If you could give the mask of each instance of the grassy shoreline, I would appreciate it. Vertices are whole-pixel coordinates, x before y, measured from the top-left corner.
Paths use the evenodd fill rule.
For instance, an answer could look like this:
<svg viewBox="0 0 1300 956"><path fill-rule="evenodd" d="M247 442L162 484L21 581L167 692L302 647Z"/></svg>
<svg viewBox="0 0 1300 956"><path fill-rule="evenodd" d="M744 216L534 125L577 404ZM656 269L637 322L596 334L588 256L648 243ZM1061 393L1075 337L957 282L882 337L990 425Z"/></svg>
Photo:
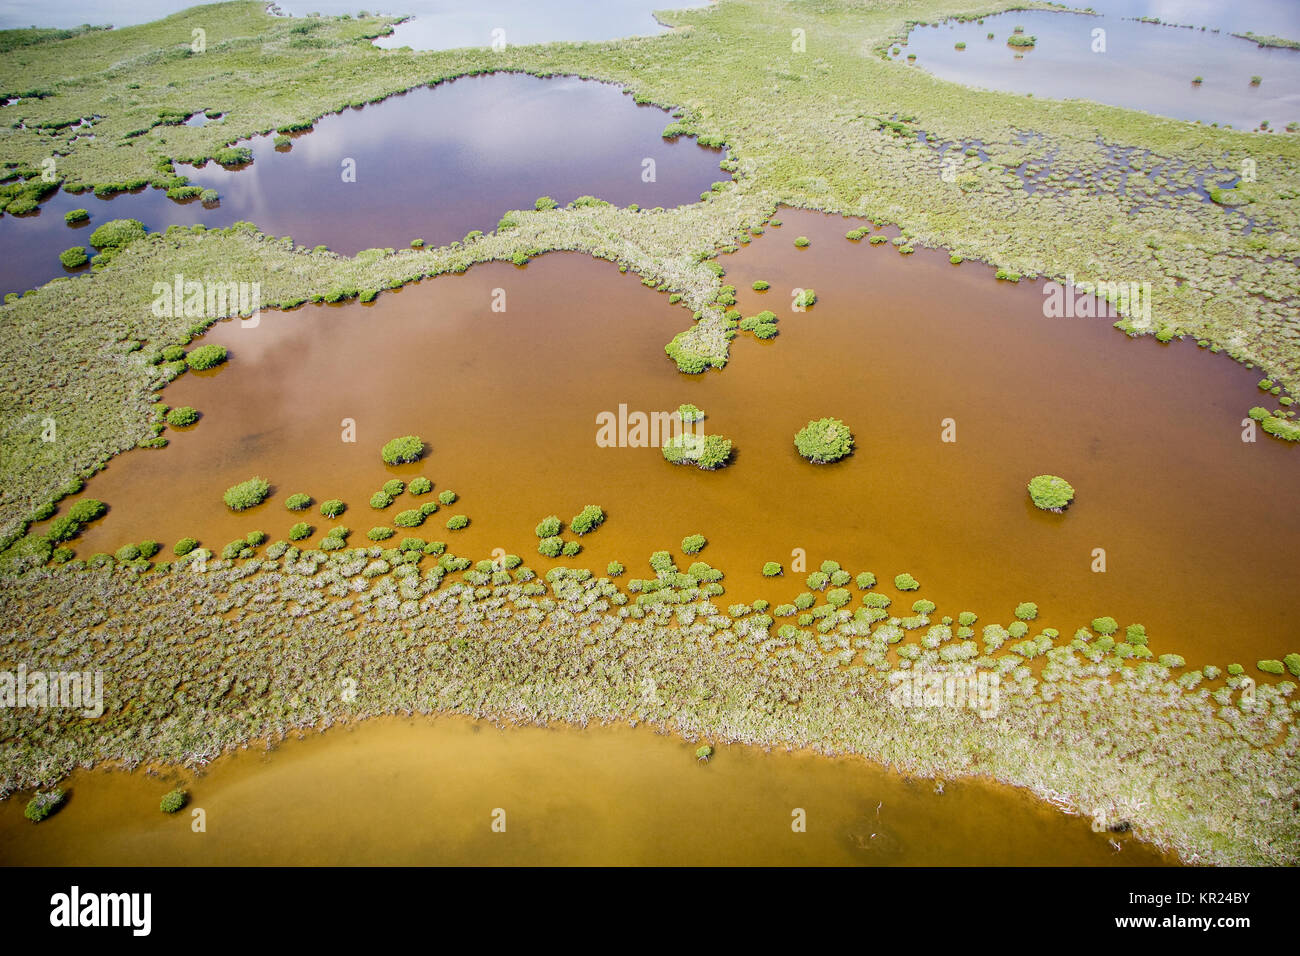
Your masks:
<svg viewBox="0 0 1300 956"><path fill-rule="evenodd" d="M123 564L113 570L42 571L0 579L0 603L7 625L6 666L104 671L105 713L95 720L67 710L5 709L0 715L0 792L51 784L74 769L115 761L127 769L155 763L200 766L241 743L386 714L450 712L508 722L644 722L695 739L858 755L918 777L982 776L1027 789L1065 809L1121 826L1191 862L1280 865L1300 861L1300 823L1290 808L1300 790L1300 734L1292 681L1259 681L1252 701L1239 677L1227 677L1214 692L1176 661L1118 659L1092 631L1069 640L1035 622L1037 652L1013 643L1012 625L986 624L965 639L935 613L892 618L869 612L874 586L862 590L862 613L817 593L817 628L781 627L766 608L719 605L686 577L658 574L659 590L594 576L587 570L555 568L539 579L526 565L512 573L418 567L378 548L340 552L296 551L239 562L210 561L202 574L180 564L142 574ZM908 708L890 699L890 673L966 666L1001 674L1000 710L991 720L963 707Z"/></svg>

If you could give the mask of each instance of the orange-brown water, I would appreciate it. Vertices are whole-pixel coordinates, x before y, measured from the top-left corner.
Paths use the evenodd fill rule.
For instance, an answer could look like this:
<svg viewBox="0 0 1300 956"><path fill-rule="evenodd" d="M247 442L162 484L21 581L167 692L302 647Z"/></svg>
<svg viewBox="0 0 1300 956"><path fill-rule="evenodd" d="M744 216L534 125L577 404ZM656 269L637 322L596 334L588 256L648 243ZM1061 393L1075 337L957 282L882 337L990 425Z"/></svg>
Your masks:
<svg viewBox="0 0 1300 956"><path fill-rule="evenodd" d="M934 781L903 778L860 760L761 751L739 746L721 748L707 765L696 763L694 744L630 727L501 729L465 719L411 720L377 720L284 743L274 752L247 750L220 759L199 776L174 771L160 777L103 770L73 774L65 807L37 827L24 819L19 798L0 802L0 864L91 865L170 864L488 864L1098 865L1150 865L1174 862L1128 836L1093 832L1087 818L1065 816L1022 791L975 781L945 782L939 794ZM173 818L158 811L160 796L177 785L189 790L192 803ZM192 831L195 808L204 810L206 832ZM794 810L805 811L806 831L793 832ZM505 811L505 832L493 832L493 813Z"/></svg>
<svg viewBox="0 0 1300 956"><path fill-rule="evenodd" d="M567 519L587 503L601 503L610 517L570 563L598 569L617 558L636 576L649 575L648 555L698 531L710 540L701 557L727 572L725 601L791 599L804 585L791 570L793 548L806 550L809 571L827 557L887 580L902 570L915 574L941 614L973 609L986 622L1008 622L1018 601L1037 601L1043 624L1069 632L1100 614L1147 625L1155 650L1182 652L1192 666L1276 657L1300 647L1294 624L1300 597L1300 518L1296 448L1263 435L1254 445L1241 442L1241 418L1259 400L1255 373L1191 344L1127 339L1104 319L1044 319L1039 284L995 282L988 268L922 249L912 256L845 240L846 220L783 209L784 224L724 261L746 316L771 307L781 318L779 337L763 343L742 332L725 371L693 377L678 374L662 347L691 317L613 266L575 254L549 254L523 268L493 263L382 295L376 303L264 313L257 329L222 322L207 337L230 348L231 362L216 372L186 375L164 391L170 405L195 405L205 417L164 449L129 451L87 484L86 494L107 501L112 512L76 542L80 558L149 537L169 545L188 534L214 550L256 528L280 539L298 518L283 506L291 492L346 500L354 545L414 500L375 513L367 502L387 477L424 475L462 497L414 532L477 560L500 546L543 570L554 563L536 554L533 526L548 513ZM669 465L655 448L598 448L596 418L601 411L673 409L691 401L708 412L704 427L736 441L732 466L714 473ZM846 419L856 434L857 453L836 465L816 467L797 457L791 437L808 419L829 415ZM1064 516L1039 512L1027 498L1025 482L1040 472L1060 473L1077 488L1077 500ZM275 497L250 512L232 514L221 503L223 489L257 473L274 483ZM432 448L421 463L389 469L378 458L384 440L414 431ZM803 315L791 312L791 287L816 287L819 303ZM786 578L767 582L758 571L770 559L786 565ZM454 512L470 516L470 528L449 533L443 523ZM941 422L955 420L957 442L941 442ZM331 525L312 509L313 543ZM494 289L505 289L507 312L491 312ZM340 440L347 417L356 421L357 443ZM1097 548L1105 550L1106 572L1091 571ZM749 291L758 277L773 284L766 294ZM801 233L813 241L805 251L791 245Z"/></svg>

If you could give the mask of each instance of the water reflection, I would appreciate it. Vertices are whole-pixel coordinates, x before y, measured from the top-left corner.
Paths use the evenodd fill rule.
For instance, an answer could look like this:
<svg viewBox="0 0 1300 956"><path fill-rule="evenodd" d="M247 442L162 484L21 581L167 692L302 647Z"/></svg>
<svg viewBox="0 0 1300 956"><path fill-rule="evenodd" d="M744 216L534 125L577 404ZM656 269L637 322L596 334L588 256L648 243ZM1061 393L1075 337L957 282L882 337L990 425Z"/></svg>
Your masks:
<svg viewBox="0 0 1300 956"><path fill-rule="evenodd" d="M915 28L895 58L915 55L917 65L945 79L968 85L1061 99L1087 99L1177 118L1254 130L1263 120L1277 130L1300 118L1300 51L1259 47L1253 42L1221 33L1143 23L1114 16L1096 16L1040 11L1018 11L969 22ZM1017 25L1037 42L1029 49L1013 47L1007 43ZM1262 77L1258 85L1251 84L1254 76Z"/></svg>
<svg viewBox="0 0 1300 956"><path fill-rule="evenodd" d="M70 209L88 208L92 226L111 218L134 217L156 231L172 224L228 225L239 220L251 221L267 232L350 255L367 247L403 247L417 237L434 246L459 239L472 230L490 231L507 208L529 208L544 194L564 204L582 195L594 195L618 205L671 206L693 202L715 181L728 177L717 167L722 154L688 139L664 140L661 133L672 117L660 108L637 105L617 87L569 77L542 79L515 73L463 78L322 118L311 132L294 135L290 148L276 147L274 134L249 141L255 161L240 169L226 169L211 161L201 169L180 165L177 170L195 184L219 191L219 205L168 200L162 190L146 188L108 200L59 192L30 216L0 216L0 291L24 291L65 272L57 255L70 246L85 243L89 233L68 229L63 216ZM644 181L645 159L654 159L654 181ZM356 181L344 180L350 165Z"/></svg>

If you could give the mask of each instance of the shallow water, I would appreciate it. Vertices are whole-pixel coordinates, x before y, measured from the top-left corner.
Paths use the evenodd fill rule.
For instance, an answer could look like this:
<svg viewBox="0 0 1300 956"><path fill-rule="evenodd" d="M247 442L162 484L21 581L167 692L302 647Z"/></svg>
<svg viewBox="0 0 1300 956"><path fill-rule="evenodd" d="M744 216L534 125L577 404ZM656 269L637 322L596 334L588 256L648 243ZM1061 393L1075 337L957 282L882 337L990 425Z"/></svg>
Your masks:
<svg viewBox="0 0 1300 956"><path fill-rule="evenodd" d="M81 865L327 865L331 864L466 865L1158 865L1176 862L1125 834L1093 833L1088 818L1065 816L1025 792L977 780L943 782L906 778L859 760L723 746L705 766L695 760L695 743L626 727L502 729L465 718L377 720L288 741L271 752L251 748L220 759L199 775L173 770L156 777L140 772L80 771L67 780L68 803L38 827L21 817L26 794L0 802L0 864ZM191 792L191 804L171 819L157 809L162 794L178 785ZM191 831L194 808L205 811L207 832ZM795 808L805 811L806 832L792 831ZM496 810L505 811L505 832L491 830Z"/></svg>
<svg viewBox="0 0 1300 956"><path fill-rule="evenodd" d="M539 257L523 268L495 262L381 295L376 302L263 314L257 329L221 322L206 337L229 347L232 361L216 372L184 375L163 392L169 405L195 405L205 417L164 449L127 451L86 485L113 510L77 541L80 558L147 538L170 544L190 534L214 550L256 528L280 539L297 519L282 503L291 492L344 499L355 542L416 500L406 496L381 513L368 500L387 478L423 475L462 498L413 532L476 560L501 547L543 571L554 563L537 554L533 525L552 512L566 520L588 502L603 505L610 518L569 563L600 570L613 558L644 578L649 554L698 531L710 540L701 557L727 572L725 601L790 600L804 587L791 553L804 549L809 571L827 557L888 582L900 571L914 574L944 615L972 609L986 623L1009 622L1017 602L1036 601L1044 624L1068 633L1101 614L1148 626L1153 650L1183 653L1191 666L1278 657L1297 648L1292 624L1300 601L1300 512L1285 505L1300 489L1296 447L1263 436L1253 445L1239 440L1244 412L1259 401L1256 372L1186 343L1128 339L1103 319L1046 319L1039 283L996 283L989 268L922 249L910 256L843 238L852 221L783 209L785 225L724 260L746 316L768 307L780 315L780 336L764 343L742 332L725 371L681 376L662 347L691 317L610 264L567 252ZM597 413L669 411L690 401L707 411L704 427L736 441L734 463L715 474L667 464L655 447L597 447ZM797 457L791 437L808 419L842 417L856 432L856 454L839 464L818 468ZM1045 472L1066 476L1078 494L1064 516L1037 511L1024 490L1029 477ZM225 488L258 473L273 483L276 497L249 512L231 514L220 501ZM377 452L387 438L414 432L432 447L422 463L387 469ZM819 303L803 315L792 313L790 289L814 286ZM786 578L768 581L758 573L766 560L786 565ZM467 530L446 531L446 516L468 514ZM344 418L357 421L357 443L341 441ZM333 524L312 511L313 543ZM507 312L491 312L494 289L506 290ZM956 443L940 441L946 418L956 421ZM1097 547L1106 550L1106 572L1091 571ZM749 291L759 277L773 283L767 294ZM805 251L791 245L797 234L813 239Z"/></svg>
<svg viewBox="0 0 1300 956"><path fill-rule="evenodd" d="M1015 11L983 20L914 28L896 59L916 54L916 65L943 78L967 85L1062 99L1086 99L1187 120L1253 129L1265 120L1276 130L1300 119L1300 51L1258 47L1254 42L1219 33L1142 23L1116 15L1100 17L1041 11ZM1020 50L1006 45L1017 24L1038 41L1032 49ZM1105 52L1094 52L1094 30L1105 30ZM1250 83L1256 74L1263 79L1257 87ZM1198 75L1204 79L1199 86L1191 82ZM966 49L955 49L957 42L965 42Z"/></svg>
<svg viewBox="0 0 1300 956"><path fill-rule="evenodd" d="M107 200L59 192L30 216L0 216L0 291L26 290L67 272L56 257L67 247L86 243L95 226L111 218L136 217L154 232L173 224L227 225L240 220L252 221L265 232L349 255L368 247L404 247L417 237L435 246L462 238L472 230L491 231L508 208L529 208L544 194L562 203L591 194L619 205L672 206L696 202L713 182L730 178L717 166L724 153L699 146L693 139L663 140L661 133L672 117L658 107L638 106L616 86L566 77L543 79L517 73L463 78L322 118L310 132L295 135L290 149L276 149L273 135L240 142L254 151L252 164L228 170L211 161L200 169L179 164L176 171L196 185L218 190L221 202L211 209L196 199L181 203L167 199L164 191L148 188ZM64 213L78 207L91 211L91 222L74 228L63 223ZM643 182L643 162L654 159L654 182ZM343 181L347 160L355 171L355 181Z"/></svg>
<svg viewBox="0 0 1300 956"><path fill-rule="evenodd" d="M1099 13L1113 17L1155 17L1164 22L1219 29L1223 32L1243 33L1248 31L1263 35L1274 35L1300 40L1300 6L1288 0L1182 0L1087 0L1077 6L1090 7Z"/></svg>

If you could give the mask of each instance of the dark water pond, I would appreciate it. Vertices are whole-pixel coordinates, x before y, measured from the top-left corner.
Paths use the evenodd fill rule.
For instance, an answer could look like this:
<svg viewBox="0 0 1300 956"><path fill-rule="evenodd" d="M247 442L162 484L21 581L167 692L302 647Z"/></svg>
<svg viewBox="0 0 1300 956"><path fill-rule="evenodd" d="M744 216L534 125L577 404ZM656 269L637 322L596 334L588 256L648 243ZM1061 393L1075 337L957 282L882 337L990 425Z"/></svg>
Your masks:
<svg viewBox="0 0 1300 956"><path fill-rule="evenodd" d="M135 217L155 231L172 224L228 225L239 220L253 221L266 232L347 254L371 247L401 247L418 237L433 246L461 238L471 230L491 231L506 209L529 208L544 194L564 204L582 195L594 195L618 205L673 206L692 202L715 181L728 177L717 165L723 154L686 139L667 141L660 135L672 118L660 108L637 105L617 87L568 77L544 79L514 73L463 78L322 118L312 131L293 136L292 146L276 148L273 135L245 141L255 154L252 164L230 170L211 162L201 169L178 167L195 184L219 191L219 204L171 201L162 190L146 188L108 200L59 192L30 216L0 216L0 291L23 291L66 273L57 255L69 246L86 245L93 226L112 218ZM88 208L92 220L76 228L64 224L64 213L75 208ZM654 160L654 182L644 181L647 160ZM355 181L344 181L349 167L355 171Z"/></svg>
<svg viewBox="0 0 1300 956"><path fill-rule="evenodd" d="M896 59L916 54L916 65L946 79L968 85L1061 99L1086 99L1182 119L1255 130L1264 121L1278 130L1300 119L1300 51L1258 47L1254 42L1221 33L1143 23L1116 15L1096 16L1040 11L1018 11L969 22L914 28ZM1016 48L1007 43L1017 25L1036 42L1032 48Z"/></svg>

